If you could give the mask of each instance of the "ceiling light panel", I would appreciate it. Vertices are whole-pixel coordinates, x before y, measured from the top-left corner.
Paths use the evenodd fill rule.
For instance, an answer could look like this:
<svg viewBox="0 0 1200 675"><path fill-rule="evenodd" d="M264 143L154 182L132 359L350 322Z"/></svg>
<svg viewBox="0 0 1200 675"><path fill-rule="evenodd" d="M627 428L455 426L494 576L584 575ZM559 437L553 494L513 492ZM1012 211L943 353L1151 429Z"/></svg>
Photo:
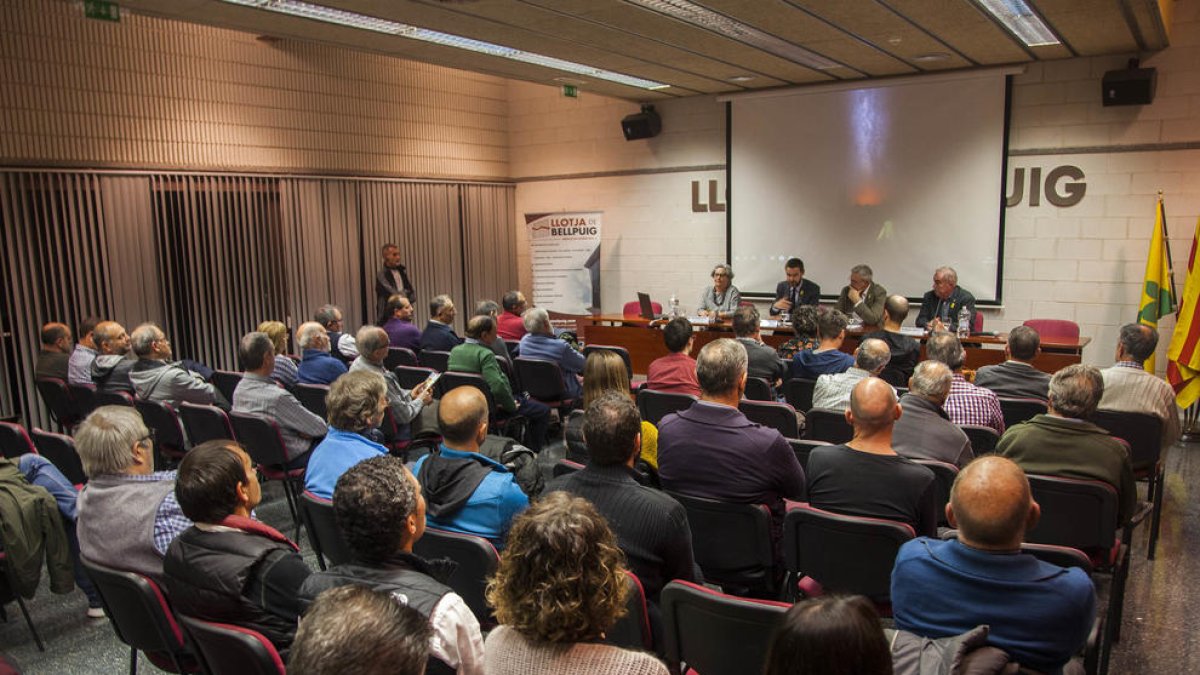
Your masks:
<svg viewBox="0 0 1200 675"><path fill-rule="evenodd" d="M1061 42L1049 28L1024 0L973 0L993 16L1026 45L1031 47L1057 45Z"/></svg>

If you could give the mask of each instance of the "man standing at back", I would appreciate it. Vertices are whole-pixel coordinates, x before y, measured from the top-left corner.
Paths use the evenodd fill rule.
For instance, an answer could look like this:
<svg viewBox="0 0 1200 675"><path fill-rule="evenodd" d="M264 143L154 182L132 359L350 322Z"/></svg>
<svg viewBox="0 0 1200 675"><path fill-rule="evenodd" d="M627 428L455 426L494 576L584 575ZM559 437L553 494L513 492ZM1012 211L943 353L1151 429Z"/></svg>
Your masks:
<svg viewBox="0 0 1200 675"><path fill-rule="evenodd" d="M1145 371L1144 363L1155 351L1158 340L1158 333L1147 326L1132 323L1121 326L1114 365L1101 371L1104 385L1104 391L1098 409L1147 413L1157 416L1162 422L1162 447L1166 448L1177 441L1180 436L1179 410L1172 387L1156 375Z"/></svg>
<svg viewBox="0 0 1200 675"><path fill-rule="evenodd" d="M1018 326L1010 331L1004 348L1007 360L1003 363L981 367L977 372L974 381L976 385L991 390L999 396L1047 400L1050 375L1034 367L1031 362L1040 352L1040 337L1036 330L1027 326Z"/></svg>
<svg viewBox="0 0 1200 675"><path fill-rule="evenodd" d="M385 307L393 295L400 295L405 297L411 302L415 297L415 291L408 277L406 268L400 261L400 251L398 246L392 242L383 245L381 252L383 260L383 266L376 276L375 290L377 301L377 317L391 317Z"/></svg>

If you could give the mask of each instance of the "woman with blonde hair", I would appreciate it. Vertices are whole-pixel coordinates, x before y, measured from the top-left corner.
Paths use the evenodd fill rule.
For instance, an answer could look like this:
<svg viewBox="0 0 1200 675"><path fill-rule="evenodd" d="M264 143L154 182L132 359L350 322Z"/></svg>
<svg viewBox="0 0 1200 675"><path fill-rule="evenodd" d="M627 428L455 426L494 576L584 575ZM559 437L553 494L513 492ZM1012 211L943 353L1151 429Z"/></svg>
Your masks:
<svg viewBox="0 0 1200 675"><path fill-rule="evenodd" d="M287 354L287 342L288 330L284 323L276 321L265 321L259 324L257 330L266 334L271 339L276 357L272 378L285 387L294 387L298 381L298 366Z"/></svg>
<svg viewBox="0 0 1200 675"><path fill-rule="evenodd" d="M627 590L624 557L607 522L588 500L553 491L517 517L513 524L495 574L487 586L487 599L500 625L485 640L485 665L488 675L667 675L667 668L652 655L601 643L606 633L624 612Z"/></svg>
<svg viewBox="0 0 1200 675"><path fill-rule="evenodd" d="M624 361L618 353L607 350L596 350L588 355L583 372L583 391L582 410L573 411L568 417L564 426L564 435L567 446L567 458L586 464L589 456L583 436L583 411L602 394L609 391L617 391L634 398L631 391L630 380ZM642 441L641 459L657 471L657 428L652 424L643 420L641 433Z"/></svg>

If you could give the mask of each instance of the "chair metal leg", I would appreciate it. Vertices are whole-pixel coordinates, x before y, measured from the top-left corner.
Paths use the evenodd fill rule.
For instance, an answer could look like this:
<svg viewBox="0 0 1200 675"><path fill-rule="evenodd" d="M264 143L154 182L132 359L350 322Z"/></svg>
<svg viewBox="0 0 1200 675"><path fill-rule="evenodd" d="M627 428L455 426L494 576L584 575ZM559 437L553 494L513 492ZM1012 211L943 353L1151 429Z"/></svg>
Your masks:
<svg viewBox="0 0 1200 675"><path fill-rule="evenodd" d="M131 652L130 661L130 675L136 675L137 671L138 652L136 648L131 646L130 648Z"/></svg>
<svg viewBox="0 0 1200 675"><path fill-rule="evenodd" d="M44 644L33 622L25 604L20 596L16 594L16 601L34 638L39 651L45 652Z"/></svg>
<svg viewBox="0 0 1200 675"><path fill-rule="evenodd" d="M1165 471L1160 467L1150 484L1153 491L1152 499L1154 506L1151 518L1148 546L1147 559L1154 560L1156 556L1156 550L1162 514L1163 503Z"/></svg>
<svg viewBox="0 0 1200 675"><path fill-rule="evenodd" d="M284 485L285 497L294 522L294 541L299 542L302 522L299 512L297 501L298 497L295 491L295 484L291 478L284 478Z"/></svg>

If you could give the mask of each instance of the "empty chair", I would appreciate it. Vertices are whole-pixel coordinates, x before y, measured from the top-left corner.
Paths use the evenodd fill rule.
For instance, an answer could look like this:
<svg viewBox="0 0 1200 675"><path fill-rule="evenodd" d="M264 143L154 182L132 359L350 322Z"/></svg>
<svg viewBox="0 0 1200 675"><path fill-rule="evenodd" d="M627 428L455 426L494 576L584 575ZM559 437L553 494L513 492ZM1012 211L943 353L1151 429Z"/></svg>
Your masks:
<svg viewBox="0 0 1200 675"><path fill-rule="evenodd" d="M956 465L935 460L914 458L913 461L929 468L934 474L936 481L935 485L936 491L938 522L939 526L948 526L945 509L950 497L950 491L959 472L959 468Z"/></svg>
<svg viewBox="0 0 1200 675"><path fill-rule="evenodd" d="M301 521L297 505L298 497L303 488L304 468L289 469L285 443L282 438L278 425L274 420L234 411L228 415L237 439L243 446L263 477L269 480L278 480L283 484L285 497L295 525L294 539L298 540Z"/></svg>
<svg viewBox="0 0 1200 675"><path fill-rule="evenodd" d="M1077 340L1080 334L1079 325L1073 321L1057 319L1029 319L1022 324L1028 326L1037 331L1042 342L1066 341Z"/></svg>
<svg viewBox="0 0 1200 675"><path fill-rule="evenodd" d="M843 593L863 595L875 602L882 612L890 615L890 585L891 573L899 547L916 536L913 528L904 523L874 518L837 514L812 507L807 504L791 505L785 517L783 533L784 555L789 576L794 585L788 587L789 592L798 586L804 594Z"/></svg>
<svg viewBox="0 0 1200 675"><path fill-rule="evenodd" d="M32 439L39 453L55 465L73 485L80 486L86 483L88 479L84 471L73 440L70 436L45 431L36 428L31 431Z"/></svg>
<svg viewBox="0 0 1200 675"><path fill-rule="evenodd" d="M627 349L621 346L592 344L588 344L583 348L582 353L586 357L595 351L611 351L618 354L622 359L626 368L628 377L633 380L633 371L631 358Z"/></svg>
<svg viewBox="0 0 1200 675"><path fill-rule="evenodd" d="M0 422L0 454L7 458L14 460L27 453L37 453L37 449L23 426L19 424L8 422Z"/></svg>
<svg viewBox="0 0 1200 675"><path fill-rule="evenodd" d="M752 422L776 429L786 438L799 438L799 429L795 411L790 405L771 400L763 401L743 399L739 404L739 410Z"/></svg>
<svg viewBox="0 0 1200 675"><path fill-rule="evenodd" d="M1155 559L1157 541L1160 525L1163 495L1164 463L1161 456L1162 420L1154 415L1145 413L1105 410L1097 410L1092 416L1091 421L1128 444L1135 479L1148 481L1147 498L1153 505L1148 543L1147 557L1151 560Z"/></svg>
<svg viewBox="0 0 1200 675"><path fill-rule="evenodd" d="M692 536L695 560L703 572L705 580L719 585L739 595L752 595L756 597L776 597L778 590L778 575L771 538L771 514L767 505L730 503L666 491L685 507Z"/></svg>
<svg viewBox="0 0 1200 675"><path fill-rule="evenodd" d="M676 580L667 584L661 594L665 653L668 666L674 674L682 671L681 664L686 663L689 671L709 675L743 675L762 672L771 637L790 605L782 602L734 597L693 583Z"/></svg>
<svg viewBox="0 0 1200 675"><path fill-rule="evenodd" d="M840 410L821 408L813 408L806 414L806 437L810 439L825 441L832 444L843 444L853 439L853 429L850 423L846 420L844 410Z"/></svg>
<svg viewBox="0 0 1200 675"><path fill-rule="evenodd" d="M434 528L426 528L424 535L414 544L413 552L422 557L429 559L449 557L459 565L445 583L461 597L483 626L495 625L484 594L488 577L494 573L499 559L497 551L487 539L473 535L447 531Z"/></svg>
<svg viewBox="0 0 1200 675"><path fill-rule="evenodd" d="M81 417L76 403L65 381L57 378L36 378L36 387L53 420L61 429L69 431L80 421Z"/></svg>
<svg viewBox="0 0 1200 675"><path fill-rule="evenodd" d="M808 458L814 448L821 446L831 445L829 442L809 439L804 439L788 438L787 440L796 456L801 468L807 471Z"/></svg>
<svg viewBox="0 0 1200 675"><path fill-rule="evenodd" d="M1047 402L1039 399L1030 398L998 397L1004 420L1006 429L1024 421L1031 419L1039 414L1045 414L1048 408Z"/></svg>
<svg viewBox="0 0 1200 675"><path fill-rule="evenodd" d="M636 574L626 569L626 580L629 591L626 601L626 612L605 634L604 641L616 646L640 650L650 651L654 649L654 636L651 628L647 601L644 589Z"/></svg>
<svg viewBox="0 0 1200 675"><path fill-rule="evenodd" d="M224 397L228 401L232 402L234 392L242 378L242 373L238 372L218 370L214 372L211 378L211 382Z"/></svg>
<svg viewBox="0 0 1200 675"><path fill-rule="evenodd" d="M254 630L230 624L211 622L180 614L179 619L200 655L206 672L212 675L235 673L242 675L286 675L286 669L278 652L266 637Z"/></svg>
<svg viewBox="0 0 1200 675"><path fill-rule="evenodd" d="M449 351L424 350L417 356L417 362L421 367L430 368L439 372L445 372L448 367Z"/></svg>
<svg viewBox="0 0 1200 675"><path fill-rule="evenodd" d="M95 396L95 401L96 407L111 405L118 405L134 407L134 397L132 393L123 391L107 391L99 390Z"/></svg>
<svg viewBox="0 0 1200 675"><path fill-rule="evenodd" d="M327 411L326 400L329 390L328 385L298 383L291 389L297 399L305 408L319 417L323 420L327 419Z"/></svg>
<svg viewBox="0 0 1200 675"><path fill-rule="evenodd" d="M404 347L393 347L389 348L388 354L385 358L383 366L386 370L391 370L400 365L415 366L419 364L417 356L412 350Z"/></svg>
<svg viewBox="0 0 1200 675"><path fill-rule="evenodd" d="M744 393L744 397L749 400L774 402L775 399L771 385L766 379L758 377L747 377L746 386Z"/></svg>
<svg viewBox="0 0 1200 675"><path fill-rule="evenodd" d="M179 405L177 413L186 431L187 436L195 446L210 440L225 439L236 439L235 435L227 413L219 407L184 402Z"/></svg>
<svg viewBox="0 0 1200 675"><path fill-rule="evenodd" d="M517 375L530 397L551 407L570 407L574 402L569 396L565 386L562 371L558 363L547 360L518 357L513 361Z"/></svg>
<svg viewBox="0 0 1200 675"><path fill-rule="evenodd" d="M345 542L337 525L331 500L325 499L305 490L300 497L300 509L308 530L309 539L318 558L319 565L323 570L330 566L351 562L353 557L348 546Z"/></svg>
<svg viewBox="0 0 1200 675"><path fill-rule="evenodd" d="M642 419L657 426L663 417L671 413L686 409L699 399L693 395L681 393L657 391L648 389L642 389L637 394L637 403Z"/></svg>
<svg viewBox="0 0 1200 675"><path fill-rule="evenodd" d="M977 457L986 454L994 452L1000 436L995 430L990 427L980 425L964 424L958 425L966 434L971 443L973 454Z"/></svg>
<svg viewBox="0 0 1200 675"><path fill-rule="evenodd" d="M410 390L424 381L432 374L439 371L423 366L402 366L395 367L392 371L396 376L403 388Z"/></svg>
<svg viewBox="0 0 1200 675"><path fill-rule="evenodd" d="M68 388L75 402L81 420L89 414L96 406L96 387L92 384L68 384Z"/></svg>
<svg viewBox="0 0 1200 675"><path fill-rule="evenodd" d="M812 408L813 397L815 389L816 380L803 378L793 378L786 381L784 385L784 394L785 400L797 410L806 412Z"/></svg>
<svg viewBox="0 0 1200 675"><path fill-rule="evenodd" d="M137 399L134 403L146 426L155 433L155 448L170 457L177 458L182 457L186 450L184 429L174 408L165 402L151 400Z"/></svg>

